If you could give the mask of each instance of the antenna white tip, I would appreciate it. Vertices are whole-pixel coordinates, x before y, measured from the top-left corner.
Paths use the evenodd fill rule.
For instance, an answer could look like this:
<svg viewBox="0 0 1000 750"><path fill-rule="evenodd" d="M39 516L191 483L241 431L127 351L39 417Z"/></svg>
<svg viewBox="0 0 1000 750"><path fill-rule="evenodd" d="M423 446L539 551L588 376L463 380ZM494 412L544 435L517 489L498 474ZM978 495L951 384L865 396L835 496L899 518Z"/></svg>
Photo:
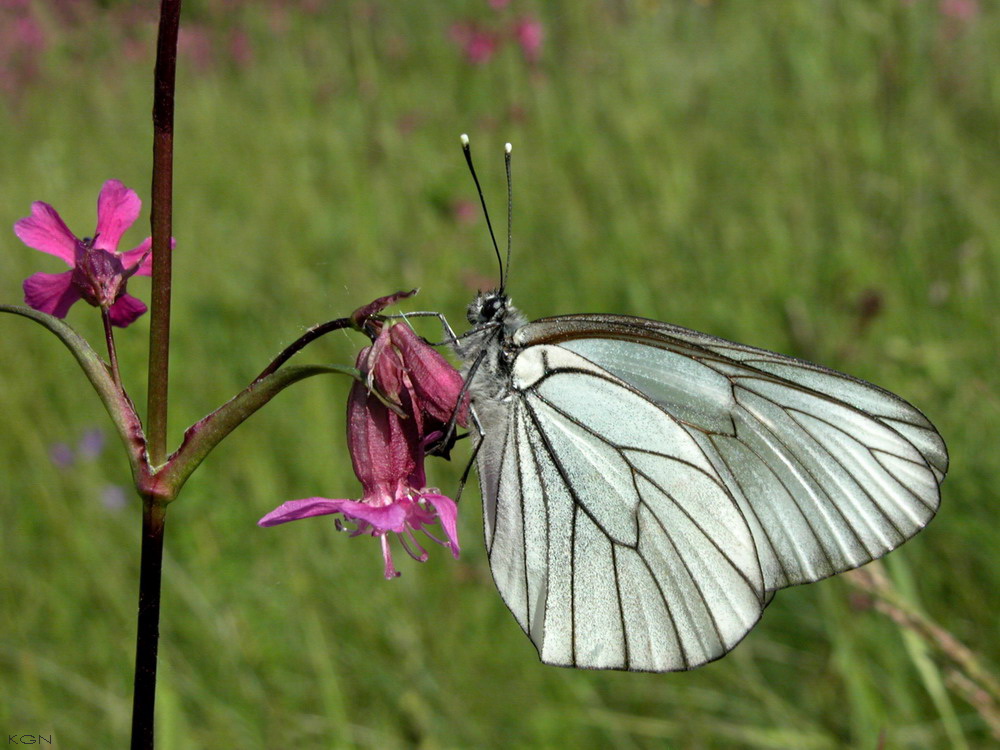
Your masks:
<svg viewBox="0 0 1000 750"><path fill-rule="evenodd" d="M510 154L511 154L512 150L512 144L508 142L508 143L505 144L505 153Z"/></svg>
<svg viewBox="0 0 1000 750"><path fill-rule="evenodd" d="M460 135L460 140L463 147L468 147L469 145L469 139L468 135L464 133Z"/></svg>

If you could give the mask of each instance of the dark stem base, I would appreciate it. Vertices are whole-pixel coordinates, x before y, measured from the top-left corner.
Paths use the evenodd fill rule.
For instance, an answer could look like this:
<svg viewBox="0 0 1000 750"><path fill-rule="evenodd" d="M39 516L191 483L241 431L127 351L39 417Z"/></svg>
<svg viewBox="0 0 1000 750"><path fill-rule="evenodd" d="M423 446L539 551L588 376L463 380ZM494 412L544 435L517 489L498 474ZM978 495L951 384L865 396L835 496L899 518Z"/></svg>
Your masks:
<svg viewBox="0 0 1000 750"><path fill-rule="evenodd" d="M165 514L165 507L145 498L143 513L135 671L131 750L151 750L154 746L154 712L158 647L161 577Z"/></svg>

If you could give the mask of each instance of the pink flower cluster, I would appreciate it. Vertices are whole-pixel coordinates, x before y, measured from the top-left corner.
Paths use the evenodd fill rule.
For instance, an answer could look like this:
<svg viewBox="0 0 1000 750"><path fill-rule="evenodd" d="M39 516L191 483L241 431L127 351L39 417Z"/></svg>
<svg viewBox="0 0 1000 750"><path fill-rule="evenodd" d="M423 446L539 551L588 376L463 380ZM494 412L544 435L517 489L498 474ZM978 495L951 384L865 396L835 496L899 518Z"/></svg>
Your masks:
<svg viewBox="0 0 1000 750"><path fill-rule="evenodd" d="M36 11L29 0L4 0L0 5L0 93L8 95L16 94L36 77L39 71L41 56L47 46L47 38L36 15Z"/></svg>
<svg viewBox="0 0 1000 750"><path fill-rule="evenodd" d="M120 56L130 63L147 63L154 47L150 42L148 3L109 2L101 0L0 0L0 97L16 101L23 92L37 83L45 74L45 56L55 50L75 59L87 59L98 46L102 55ZM201 73L227 64L241 69L254 63L254 51L251 33L253 17L244 19L244 6L248 15L264 11L271 34L279 36L287 32L294 15L317 15L333 4L318 0L205 0L199 6L198 20L185 19L180 29L179 54ZM101 44L95 46L92 29L101 28Z"/></svg>
<svg viewBox="0 0 1000 750"><path fill-rule="evenodd" d="M483 65L489 62L507 42L517 43L525 60L532 65L539 61L545 34L543 25L540 20L532 16L525 15L508 22L486 24L475 21L461 21L453 23L449 29L449 37L462 51L467 61L473 65ZM509 0L490 0L490 6L497 11L503 11L509 4Z"/></svg>
<svg viewBox="0 0 1000 750"><path fill-rule="evenodd" d="M350 536L368 535L380 538L386 579L397 577L389 543L389 533L395 534L408 555L423 563L429 556L413 534L419 530L433 541L448 547L456 558L459 553L456 524L457 507L454 501L427 485L423 464L427 445L442 437L459 403L463 382L461 375L406 324L368 320L379 330L372 345L360 350L356 365L367 381L353 384L347 407L347 435L353 466L363 490L361 501L313 497L286 502L259 520L258 524L265 527L321 515L338 514L356 525ZM357 311L354 319L367 318L398 297L394 294ZM434 535L431 527L439 520L444 537ZM465 425L465 407L459 411L457 423Z"/></svg>

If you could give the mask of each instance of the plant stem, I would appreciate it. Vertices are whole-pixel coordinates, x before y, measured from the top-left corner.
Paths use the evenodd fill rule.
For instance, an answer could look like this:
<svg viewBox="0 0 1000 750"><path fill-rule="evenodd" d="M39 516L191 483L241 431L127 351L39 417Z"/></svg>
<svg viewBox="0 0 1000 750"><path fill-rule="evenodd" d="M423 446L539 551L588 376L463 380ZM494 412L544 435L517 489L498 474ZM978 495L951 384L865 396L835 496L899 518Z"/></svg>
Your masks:
<svg viewBox="0 0 1000 750"><path fill-rule="evenodd" d="M354 327L354 321L350 318L340 318L311 327L301 336L283 350L253 381L254 384L273 373L295 354L317 338L336 330Z"/></svg>
<svg viewBox="0 0 1000 750"><path fill-rule="evenodd" d="M149 370L148 375L147 430L149 461L155 469L165 461L166 451L170 307L171 293L172 175L174 100L177 39L182 0L162 0L154 76L152 197L151 201L152 279Z"/></svg>
<svg viewBox="0 0 1000 750"><path fill-rule="evenodd" d="M397 300L410 297L417 293L417 288L410 291L401 291L378 298L370 303L357 309L348 318L340 318L313 326L285 349L252 381L251 385L274 373L295 354L313 341L333 331L348 328L366 332L374 339L372 329L367 328L369 321L384 321L385 317L377 314L387 306Z"/></svg>
<svg viewBox="0 0 1000 750"><path fill-rule="evenodd" d="M164 463L166 456L171 273L173 121L177 41L182 0L162 0L161 4L154 76L152 189L151 193L152 282L147 414L147 454L149 464L155 469ZM136 750L152 750L154 746L154 716L159 624L160 592L165 508L151 495L143 496L143 514L131 749Z"/></svg>
<svg viewBox="0 0 1000 750"><path fill-rule="evenodd" d="M122 386L115 345L112 327L108 310L102 309L102 318L108 350L112 376L115 385L121 392Z"/></svg>
<svg viewBox="0 0 1000 750"><path fill-rule="evenodd" d="M160 504L150 497L143 497L143 511L137 634L131 745L131 750L152 750L154 746L154 714L158 644L158 631L164 527L166 506Z"/></svg>

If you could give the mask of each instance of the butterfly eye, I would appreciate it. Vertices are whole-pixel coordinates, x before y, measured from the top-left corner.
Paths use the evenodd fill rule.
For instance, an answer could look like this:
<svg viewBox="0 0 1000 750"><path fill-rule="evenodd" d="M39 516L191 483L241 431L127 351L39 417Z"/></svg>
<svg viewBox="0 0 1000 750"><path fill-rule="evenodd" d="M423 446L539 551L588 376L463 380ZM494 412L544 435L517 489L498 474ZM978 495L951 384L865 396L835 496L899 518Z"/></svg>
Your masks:
<svg viewBox="0 0 1000 750"><path fill-rule="evenodd" d="M468 319L471 325L476 325L492 322L503 317L507 309L507 299L502 293L495 292L481 293L468 308Z"/></svg>
<svg viewBox="0 0 1000 750"><path fill-rule="evenodd" d="M483 319L487 322L493 320L503 308L502 300L498 297L494 296L487 299L484 303L481 312Z"/></svg>

